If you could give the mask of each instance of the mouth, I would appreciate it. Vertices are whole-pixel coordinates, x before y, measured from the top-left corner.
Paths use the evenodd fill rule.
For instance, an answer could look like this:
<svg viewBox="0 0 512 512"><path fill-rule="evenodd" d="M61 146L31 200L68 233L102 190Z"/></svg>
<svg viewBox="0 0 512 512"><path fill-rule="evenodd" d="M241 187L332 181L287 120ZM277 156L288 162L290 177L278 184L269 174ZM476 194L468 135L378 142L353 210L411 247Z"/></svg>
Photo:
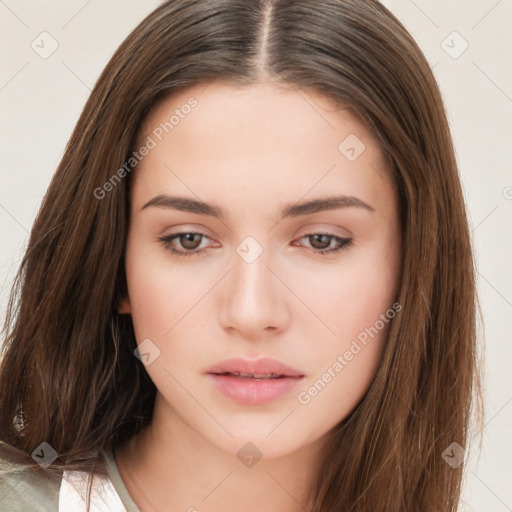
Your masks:
<svg viewBox="0 0 512 512"><path fill-rule="evenodd" d="M249 380L267 380L272 379L295 378L300 378L303 376L292 376L288 375L271 373L261 374L256 374L237 372L224 372L222 373L209 373L212 375L229 376L242 379Z"/></svg>
<svg viewBox="0 0 512 512"><path fill-rule="evenodd" d="M213 366L207 370L207 373L217 375L229 375L240 378L259 379L293 378L304 377L303 373L277 360L270 358L262 358L255 360L250 360L239 357L223 361Z"/></svg>
<svg viewBox="0 0 512 512"><path fill-rule="evenodd" d="M225 361L209 369L206 374L215 389L226 398L243 405L261 405L269 403L290 393L306 375L276 360L265 358L254 361L238 358Z"/></svg>

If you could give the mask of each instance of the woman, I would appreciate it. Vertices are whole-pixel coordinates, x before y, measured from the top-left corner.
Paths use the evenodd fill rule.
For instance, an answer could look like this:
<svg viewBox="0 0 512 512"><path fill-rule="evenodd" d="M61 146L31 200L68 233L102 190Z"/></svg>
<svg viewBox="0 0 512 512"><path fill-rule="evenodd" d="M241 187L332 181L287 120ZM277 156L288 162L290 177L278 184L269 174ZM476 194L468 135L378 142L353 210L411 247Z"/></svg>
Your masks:
<svg viewBox="0 0 512 512"><path fill-rule="evenodd" d="M426 60L404 27L379 3L371 0L291 1L224 0L217 2L174 0L163 3L132 32L108 63L83 111L37 217L18 278L19 299L12 297L0 370L0 444L7 468L1 488L7 508L38 506L43 510L78 510L87 481L90 510L165 510L366 511L457 510L472 397L479 398L475 353L475 284L469 232L453 148L440 94Z"/></svg>

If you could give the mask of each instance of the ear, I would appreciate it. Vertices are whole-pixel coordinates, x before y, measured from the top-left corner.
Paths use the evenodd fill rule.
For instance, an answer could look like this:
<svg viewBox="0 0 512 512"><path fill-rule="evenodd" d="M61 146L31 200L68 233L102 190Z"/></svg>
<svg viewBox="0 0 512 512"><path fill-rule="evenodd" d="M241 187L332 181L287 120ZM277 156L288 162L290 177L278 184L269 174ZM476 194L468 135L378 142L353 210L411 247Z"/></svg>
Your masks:
<svg viewBox="0 0 512 512"><path fill-rule="evenodd" d="M118 306L117 310L119 314L131 314L131 308L130 303L128 297L124 297L120 302Z"/></svg>

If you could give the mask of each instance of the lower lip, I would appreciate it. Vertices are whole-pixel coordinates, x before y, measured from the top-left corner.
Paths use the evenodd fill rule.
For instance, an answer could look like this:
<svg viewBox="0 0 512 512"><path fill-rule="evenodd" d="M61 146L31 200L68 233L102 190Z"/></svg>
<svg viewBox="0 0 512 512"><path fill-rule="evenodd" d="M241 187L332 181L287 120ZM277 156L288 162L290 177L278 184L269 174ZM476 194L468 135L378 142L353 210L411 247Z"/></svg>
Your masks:
<svg viewBox="0 0 512 512"><path fill-rule="evenodd" d="M208 374L216 387L224 396L241 404L252 405L259 405L268 403L291 391L302 379L302 377L286 377L274 379L253 379L243 378L227 375Z"/></svg>

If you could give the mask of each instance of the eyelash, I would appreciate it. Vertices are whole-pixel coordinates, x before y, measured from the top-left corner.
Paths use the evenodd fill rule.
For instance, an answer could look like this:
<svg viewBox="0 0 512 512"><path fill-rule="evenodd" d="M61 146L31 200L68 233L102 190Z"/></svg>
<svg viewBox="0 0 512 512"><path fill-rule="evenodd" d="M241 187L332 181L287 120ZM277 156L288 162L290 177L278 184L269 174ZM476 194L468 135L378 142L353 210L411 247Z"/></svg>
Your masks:
<svg viewBox="0 0 512 512"><path fill-rule="evenodd" d="M182 235L192 234L193 235L200 235L204 237L209 238L206 234L199 232L180 232L172 235L158 238L166 249L172 254L178 256L187 256L198 255L207 251L203 249L191 251L181 251L174 249L171 245L172 240L178 238ZM324 250L313 250L313 253L322 255L333 254L337 253L342 250L347 248L352 242L352 238L343 238L327 233L311 233L303 236L301 239L319 235L326 236L338 242L339 246L332 249Z"/></svg>

